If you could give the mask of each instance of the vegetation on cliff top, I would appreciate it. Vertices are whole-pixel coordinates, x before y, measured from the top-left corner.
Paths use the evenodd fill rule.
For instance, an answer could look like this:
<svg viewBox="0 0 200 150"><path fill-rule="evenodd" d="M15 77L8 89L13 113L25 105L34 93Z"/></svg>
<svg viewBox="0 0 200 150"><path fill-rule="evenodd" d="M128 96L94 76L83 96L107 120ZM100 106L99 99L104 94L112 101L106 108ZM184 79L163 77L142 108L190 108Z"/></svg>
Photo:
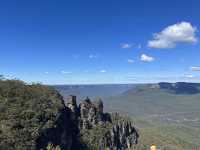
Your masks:
<svg viewBox="0 0 200 150"><path fill-rule="evenodd" d="M59 116L61 111L64 106L61 100L61 96L54 90L48 87L38 84L34 84L28 85L21 81L17 80L0 80L0 149L9 150L36 149L37 145L37 141L45 129L55 128L55 123Z"/></svg>

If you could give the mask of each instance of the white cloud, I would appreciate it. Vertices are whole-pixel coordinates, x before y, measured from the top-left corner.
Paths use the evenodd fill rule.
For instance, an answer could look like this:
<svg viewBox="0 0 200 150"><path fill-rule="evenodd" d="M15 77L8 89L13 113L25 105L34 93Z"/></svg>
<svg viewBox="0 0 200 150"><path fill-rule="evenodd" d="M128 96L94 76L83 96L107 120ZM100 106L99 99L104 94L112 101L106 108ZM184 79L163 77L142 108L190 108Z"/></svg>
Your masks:
<svg viewBox="0 0 200 150"><path fill-rule="evenodd" d="M132 59L128 59L127 62L130 63L134 63L134 60Z"/></svg>
<svg viewBox="0 0 200 150"><path fill-rule="evenodd" d="M46 72L43 73L48 74L50 73L46 71Z"/></svg>
<svg viewBox="0 0 200 150"><path fill-rule="evenodd" d="M62 70L61 73L64 74L72 74L72 72L68 71L66 71Z"/></svg>
<svg viewBox="0 0 200 150"><path fill-rule="evenodd" d="M133 47L132 46L132 44L126 43L122 43L120 44L121 48L125 49Z"/></svg>
<svg viewBox="0 0 200 150"><path fill-rule="evenodd" d="M155 60L155 58L147 55L146 54L142 54L140 60L143 61L147 62L151 62Z"/></svg>
<svg viewBox="0 0 200 150"><path fill-rule="evenodd" d="M103 69L104 70L100 70L101 73L106 73L107 71Z"/></svg>
<svg viewBox="0 0 200 150"><path fill-rule="evenodd" d="M191 69L189 70L194 71L200 71L200 66L193 66L189 68Z"/></svg>
<svg viewBox="0 0 200 150"><path fill-rule="evenodd" d="M154 33L154 39L149 41L148 42L148 47L155 48L174 48L179 43L195 43L197 42L196 31L197 33L197 28L193 26L192 25L190 22L183 22L179 23L172 25L169 26L164 29L159 33Z"/></svg>

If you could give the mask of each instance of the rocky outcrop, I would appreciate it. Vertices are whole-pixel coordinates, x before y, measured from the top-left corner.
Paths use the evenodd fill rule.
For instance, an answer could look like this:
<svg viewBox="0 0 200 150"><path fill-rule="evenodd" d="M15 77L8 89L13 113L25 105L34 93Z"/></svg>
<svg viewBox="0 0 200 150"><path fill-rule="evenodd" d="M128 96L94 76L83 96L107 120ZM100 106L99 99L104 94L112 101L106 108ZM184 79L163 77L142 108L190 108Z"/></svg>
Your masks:
<svg viewBox="0 0 200 150"><path fill-rule="evenodd" d="M70 116L71 120L76 121L80 129L89 129L99 124L102 124L106 122L111 122L110 116L107 114L103 112L103 103L101 99L97 99L96 101L92 102L88 97L79 104L79 108L77 105L76 100L76 96L71 95L67 98L67 102L65 104L67 108L71 111Z"/></svg>
<svg viewBox="0 0 200 150"><path fill-rule="evenodd" d="M108 121L110 121L110 118L103 113L103 103L101 99L99 99L93 102L88 98L85 99L85 100L80 103L79 108L80 112L79 125L81 129L89 129L97 125L98 124L102 124Z"/></svg>
<svg viewBox="0 0 200 150"><path fill-rule="evenodd" d="M100 150L106 150L104 149L108 148L111 150L124 150L130 148L132 145L137 144L138 137L139 137L137 132L133 125L130 121L126 120L121 120L116 122L116 118L118 118L118 115L114 115L113 121L111 118L111 115L103 112L103 103L101 99L97 99L96 101L91 101L88 97L79 104L79 108L77 105L75 96L70 95L67 100L65 104L67 108L68 109L69 109L71 114L70 115L71 120L73 120L79 128L80 131L84 130L83 131L92 129L96 127L97 126L102 126L102 128L108 127L106 126L108 125L110 127L107 132L103 133L103 136L99 139L98 148Z"/></svg>
<svg viewBox="0 0 200 150"><path fill-rule="evenodd" d="M79 110L78 109L76 100L76 96L70 95L69 95L65 104L67 108L71 111L70 115L70 119L73 121L77 121L79 114L78 115Z"/></svg>
<svg viewBox="0 0 200 150"><path fill-rule="evenodd" d="M130 121L121 121L123 122L119 122L112 127L103 137L100 144L99 150L106 150L104 149L109 148L111 150L123 150L131 148L132 145L137 144L137 141L139 136L136 130Z"/></svg>

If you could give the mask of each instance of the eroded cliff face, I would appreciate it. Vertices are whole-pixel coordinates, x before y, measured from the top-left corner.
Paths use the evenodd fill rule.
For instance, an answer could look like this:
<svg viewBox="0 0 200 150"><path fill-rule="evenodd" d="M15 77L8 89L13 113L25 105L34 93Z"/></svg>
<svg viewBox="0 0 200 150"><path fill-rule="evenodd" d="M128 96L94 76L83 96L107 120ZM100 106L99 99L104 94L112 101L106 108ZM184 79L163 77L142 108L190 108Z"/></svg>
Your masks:
<svg viewBox="0 0 200 150"><path fill-rule="evenodd" d="M105 115L103 112L103 102L99 99L93 102L91 102L89 98L86 98L86 100L82 101L79 106L80 113L79 124L80 129L90 129L95 126L97 125L101 125L107 122L111 122L110 116Z"/></svg>
<svg viewBox="0 0 200 150"><path fill-rule="evenodd" d="M108 148L111 150L124 150L131 147L132 145L137 144L138 137L139 137L137 132L133 125L132 125L131 121L121 119L117 121L112 119L111 115L103 112L103 103L101 99L95 100L97 101L92 101L88 98L87 98L80 103L78 108L76 101L76 97L71 95L72 96L69 96L66 103L65 102L66 107L70 110L70 117L73 122L79 127L79 132L84 131L83 133L97 128L106 128L108 129L101 134L103 135L99 137L96 149L101 150L106 150L104 149ZM117 115L115 115L114 118L117 118ZM76 136L80 138L81 135Z"/></svg>
<svg viewBox="0 0 200 150"><path fill-rule="evenodd" d="M119 122L112 127L102 138L100 144L99 150L105 150L105 148L110 148L112 150L124 150L128 148L131 148L132 145L137 144L137 141L139 136L137 132L134 127L130 121L124 121L126 120Z"/></svg>

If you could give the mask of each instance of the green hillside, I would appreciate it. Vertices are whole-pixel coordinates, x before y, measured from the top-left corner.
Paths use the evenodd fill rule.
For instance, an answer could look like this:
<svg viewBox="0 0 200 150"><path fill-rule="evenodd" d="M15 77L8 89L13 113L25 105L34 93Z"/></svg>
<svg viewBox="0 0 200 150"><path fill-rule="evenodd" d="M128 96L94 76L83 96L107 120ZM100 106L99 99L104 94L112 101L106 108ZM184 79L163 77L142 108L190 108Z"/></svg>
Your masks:
<svg viewBox="0 0 200 150"><path fill-rule="evenodd" d="M62 98L59 93L52 89L43 85L35 84L28 85L21 81L15 80L0 80L0 150L23 150L27 149L32 150L36 149L45 148L48 142L56 142L53 144L59 145L61 140L59 134L65 131L61 129L61 125L66 128L67 123L61 121L60 117L62 117L62 112L64 109Z"/></svg>

